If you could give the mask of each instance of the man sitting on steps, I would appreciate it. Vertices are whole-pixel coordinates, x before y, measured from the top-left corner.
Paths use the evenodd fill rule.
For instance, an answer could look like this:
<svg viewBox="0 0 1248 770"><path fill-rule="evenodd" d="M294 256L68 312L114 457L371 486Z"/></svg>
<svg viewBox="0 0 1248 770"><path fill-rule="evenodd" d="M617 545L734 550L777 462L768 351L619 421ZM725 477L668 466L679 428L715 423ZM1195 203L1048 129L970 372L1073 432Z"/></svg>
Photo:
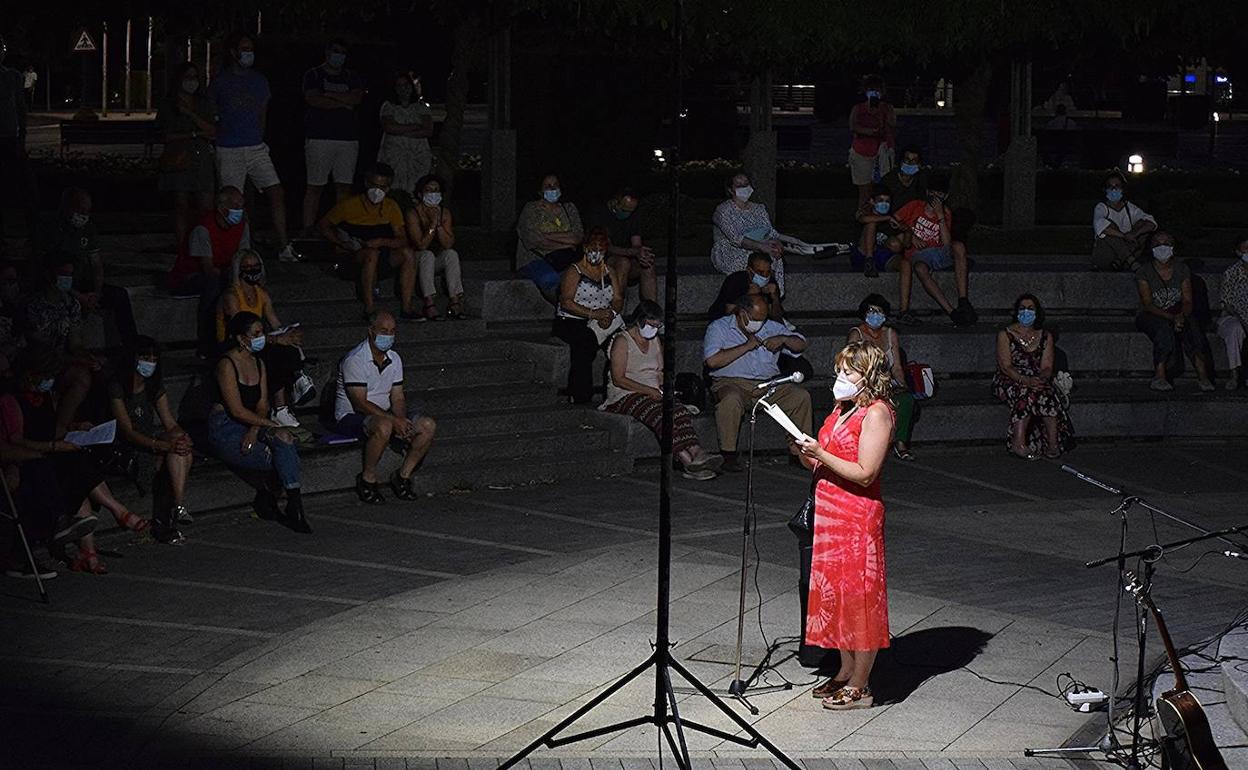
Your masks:
<svg viewBox="0 0 1248 770"><path fill-rule="evenodd" d="M919 322L909 309L913 276L917 276L924 289L950 318L955 326L973 325L977 320L977 315L968 298L969 280L969 263L965 241L955 237L951 213L945 203L947 189L933 182L929 186L927 199L911 201L895 213L894 217L904 231L900 239L903 258L899 265L900 323L911 325ZM958 301L956 308L949 302L932 273L954 267ZM890 249L899 245L894 242L890 242ZM970 213L963 210L964 215L969 217ZM964 222L962 231L968 229Z"/></svg>
<svg viewBox="0 0 1248 770"><path fill-rule="evenodd" d="M724 471L743 471L737 459L737 443L742 417L765 392L756 387L761 383L781 376L778 361L782 349L799 354L808 347L805 337L768 317L768 304L763 294L751 294L735 299L736 313L719 318L709 325L704 338L704 364L710 371L712 392L716 399L716 420ZM812 411L810 393L794 384L787 383L778 387L770 401L780 407L800 429L809 435L812 428Z"/></svg>
<svg viewBox="0 0 1248 770"><path fill-rule="evenodd" d="M344 356L339 365L334 416L336 422L333 432L364 441L362 472L357 476L355 489L362 503L376 504L384 501L377 475L377 465L388 444L404 455L402 463L390 477L389 485L396 497L403 500L415 500L419 496L411 487L411 476L424 459L432 443L437 427L433 418L421 415L419 405L407 406L403 386L403 366L401 357L392 348L395 342L396 322L393 314L379 310L371 316L367 338Z"/></svg>

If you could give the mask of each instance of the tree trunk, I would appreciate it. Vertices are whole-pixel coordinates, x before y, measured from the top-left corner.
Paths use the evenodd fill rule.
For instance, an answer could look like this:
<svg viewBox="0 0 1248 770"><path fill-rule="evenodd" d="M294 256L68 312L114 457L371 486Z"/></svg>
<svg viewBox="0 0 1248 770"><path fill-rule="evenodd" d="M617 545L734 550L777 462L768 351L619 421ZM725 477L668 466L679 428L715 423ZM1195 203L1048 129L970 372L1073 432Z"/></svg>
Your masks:
<svg viewBox="0 0 1248 770"><path fill-rule="evenodd" d="M749 138L742 154L743 166L755 189L752 200L766 205L774 223L776 218L777 178L777 143L772 121L771 76L770 71L765 71L752 80L750 90Z"/></svg>
<svg viewBox="0 0 1248 770"><path fill-rule="evenodd" d="M483 43L486 38L482 29L479 17L474 14L461 17L455 28L451 62L452 66L451 74L448 79L445 106L445 119L440 131L437 149L437 173L447 181L448 193L453 190L455 174L459 171L463 130L472 72L480 67L483 57Z"/></svg>
<svg viewBox="0 0 1248 770"><path fill-rule="evenodd" d="M983 130L988 92L992 79L992 63L986 56L978 61L965 79L957 84L958 96L955 106L957 132L961 153L960 163L952 172L950 201L952 205L976 208L978 203L978 177L982 161Z"/></svg>

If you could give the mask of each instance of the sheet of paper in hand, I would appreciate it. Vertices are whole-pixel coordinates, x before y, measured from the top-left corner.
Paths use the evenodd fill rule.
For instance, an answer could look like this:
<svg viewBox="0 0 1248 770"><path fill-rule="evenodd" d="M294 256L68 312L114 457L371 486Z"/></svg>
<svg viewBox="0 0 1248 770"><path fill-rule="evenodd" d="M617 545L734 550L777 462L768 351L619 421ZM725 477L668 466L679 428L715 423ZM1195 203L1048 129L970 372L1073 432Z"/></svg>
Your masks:
<svg viewBox="0 0 1248 770"><path fill-rule="evenodd" d="M111 420L100 424L86 431L70 431L65 436L66 441L81 447L113 443L116 435L116 420Z"/></svg>
<svg viewBox="0 0 1248 770"><path fill-rule="evenodd" d="M765 412L791 436L795 440L801 442L815 441L813 439L798 428L780 407L760 399L760 403L763 407Z"/></svg>

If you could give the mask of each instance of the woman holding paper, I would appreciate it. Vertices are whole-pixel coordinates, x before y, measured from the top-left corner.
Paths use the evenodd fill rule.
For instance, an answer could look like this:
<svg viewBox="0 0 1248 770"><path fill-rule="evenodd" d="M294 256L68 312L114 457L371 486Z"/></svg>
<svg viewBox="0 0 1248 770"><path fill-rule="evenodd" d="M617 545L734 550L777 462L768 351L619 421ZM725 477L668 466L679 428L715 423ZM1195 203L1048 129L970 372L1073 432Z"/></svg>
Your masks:
<svg viewBox="0 0 1248 770"><path fill-rule="evenodd" d="M884 512L879 477L892 437L895 417L889 400L892 384L883 351L865 341L848 344L835 358L837 377L832 391L839 405L822 426L817 441L801 441L796 444L804 465L814 470L815 488L814 538L805 643L840 651L841 667L835 676L812 692L827 709L838 710L868 708L874 703L868 679L878 651L889 646L888 614L883 537Z"/></svg>
<svg viewBox="0 0 1248 770"><path fill-rule="evenodd" d="M316 394L309 377L301 387L297 384L304 378L302 353L303 333L298 324L283 326L274 309L272 299L265 286L266 272L261 256L254 249L240 249L233 257L231 269L231 284L222 292L217 315L217 342L223 348L228 348L226 326L230 319L240 312L248 312L263 320L268 344L260 354L268 373L268 392L274 407L271 418L281 426L291 428L298 427L299 423L289 408L291 400L296 406L309 400Z"/></svg>
<svg viewBox="0 0 1248 770"><path fill-rule="evenodd" d="M583 246L581 258L563 271L560 283L557 309L551 334L566 342L570 349L570 364L566 392L573 404L589 404L593 394L593 364L598 352L624 323L621 316L626 290L619 275L610 270L606 262L609 241L605 230L597 229L592 231Z"/></svg>

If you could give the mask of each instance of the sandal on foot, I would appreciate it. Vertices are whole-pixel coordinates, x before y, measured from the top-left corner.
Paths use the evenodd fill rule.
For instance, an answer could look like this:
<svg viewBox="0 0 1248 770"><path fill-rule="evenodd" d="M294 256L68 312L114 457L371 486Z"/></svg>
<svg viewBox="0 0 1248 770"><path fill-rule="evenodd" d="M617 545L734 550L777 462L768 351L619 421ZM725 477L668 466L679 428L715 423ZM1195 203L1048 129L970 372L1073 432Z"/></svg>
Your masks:
<svg viewBox="0 0 1248 770"><path fill-rule="evenodd" d="M133 532L140 533L146 532L150 526L150 521L139 516L129 511L124 511L120 514L113 514L118 526L128 529Z"/></svg>
<svg viewBox="0 0 1248 770"><path fill-rule="evenodd" d="M463 303L461 298L453 298L449 304L445 314L448 319L455 320L462 320L468 318L463 308Z"/></svg>
<svg viewBox="0 0 1248 770"><path fill-rule="evenodd" d="M829 678L826 682L813 688L812 693L812 697L821 700L832 696L848 684L848 680L839 680L835 678Z"/></svg>
<svg viewBox="0 0 1248 770"><path fill-rule="evenodd" d="M869 687L857 688L846 685L830 696L822 700L823 708L831 710L847 710L869 708L875 704Z"/></svg>
<svg viewBox="0 0 1248 770"><path fill-rule="evenodd" d="M424 319L431 321L440 321L445 320L438 312L435 304L431 301L427 301L424 306L422 312Z"/></svg>
<svg viewBox="0 0 1248 770"><path fill-rule="evenodd" d="M1006 451L1009 456L1015 459L1029 461L1038 459L1039 455L1034 453L1021 454L1007 447Z"/></svg>
<svg viewBox="0 0 1248 770"><path fill-rule="evenodd" d="M400 475L397 469L392 475L390 481L390 487L397 499L410 501L419 499L419 494L412 490L410 485L411 481L410 477L405 479Z"/></svg>
<svg viewBox="0 0 1248 770"><path fill-rule="evenodd" d="M69 565L69 569L74 572L82 572L99 575L106 574L107 569L103 562L99 560L96 550L79 549L78 555Z"/></svg>
<svg viewBox="0 0 1248 770"><path fill-rule="evenodd" d="M385 499L380 490L380 485L376 482L371 483L364 480L362 474L357 474L355 489L357 495L361 502L368 504L378 504L383 503Z"/></svg>

